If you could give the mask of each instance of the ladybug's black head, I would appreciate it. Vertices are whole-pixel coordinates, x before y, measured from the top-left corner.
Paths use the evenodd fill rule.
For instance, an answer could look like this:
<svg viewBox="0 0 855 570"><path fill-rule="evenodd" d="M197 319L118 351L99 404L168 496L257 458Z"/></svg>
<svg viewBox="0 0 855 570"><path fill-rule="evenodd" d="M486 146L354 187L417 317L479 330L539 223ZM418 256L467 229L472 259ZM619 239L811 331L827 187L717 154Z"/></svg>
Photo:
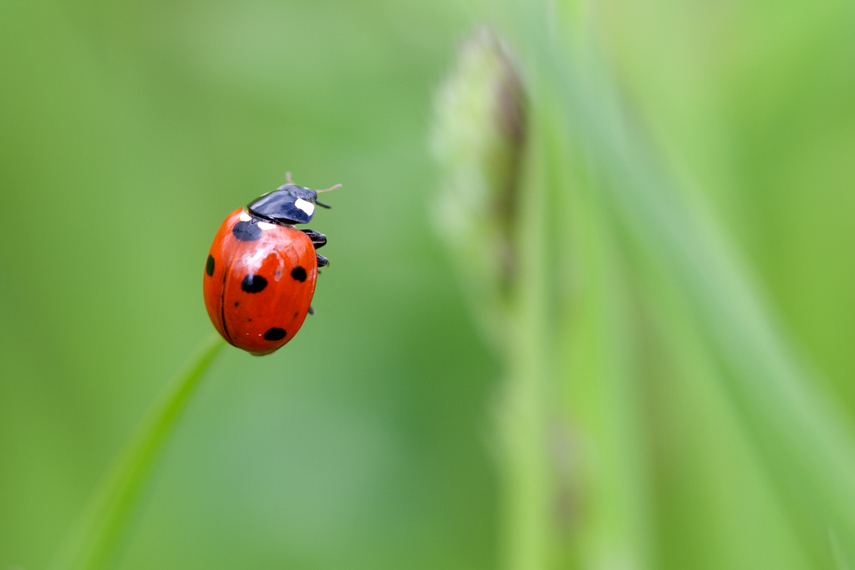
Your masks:
<svg viewBox="0 0 855 570"><path fill-rule="evenodd" d="M306 224L312 219L316 205L327 208L331 207L317 201L317 193L309 188L298 186L290 183L280 187L275 191L265 194L249 204L248 208L251 214L279 223L290 224Z"/></svg>

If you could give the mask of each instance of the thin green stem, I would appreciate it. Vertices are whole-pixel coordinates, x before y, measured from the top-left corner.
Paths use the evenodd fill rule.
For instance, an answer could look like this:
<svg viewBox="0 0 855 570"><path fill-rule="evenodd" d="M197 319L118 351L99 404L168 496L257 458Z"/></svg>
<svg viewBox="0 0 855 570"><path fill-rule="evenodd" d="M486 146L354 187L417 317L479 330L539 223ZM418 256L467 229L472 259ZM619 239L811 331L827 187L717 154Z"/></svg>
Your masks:
<svg viewBox="0 0 855 570"><path fill-rule="evenodd" d="M653 151L649 141L622 108L620 95L604 67L580 66L570 38L549 36L548 2L537 6L512 0L520 35L530 40L524 44L537 75L549 79L543 86L564 101L566 112L555 122L584 140L590 152L591 168L602 174L601 196L614 225L627 239L643 280L655 285L660 281L674 283L674 296L657 295L664 305L677 303L713 359L717 383L724 388L741 421L741 426L765 464L812 561L816 567L831 567L831 554L825 531L830 527L845 558L855 557L855 429L833 397L823 391L822 384L793 350L772 309L713 219L686 199Z"/></svg>
<svg viewBox="0 0 855 570"><path fill-rule="evenodd" d="M182 414L212 361L225 343L215 332L204 342L178 375L172 380L143 420L102 482L84 516L78 524L65 549L53 566L54 570L99 570L109 566L125 537L134 511L166 444L169 440Z"/></svg>
<svg viewBox="0 0 855 570"><path fill-rule="evenodd" d="M507 379L503 396L500 430L504 444L503 469L505 501L504 557L506 570L542 570L550 567L551 549L554 536L550 480L550 459L547 447L547 437L550 395L547 328L546 289L548 283L544 250L544 185L539 147L526 150L532 166L520 190L526 199L520 209L520 229L517 247L527 255L520 257L518 275L522 276L516 286L512 319L513 337L503 355Z"/></svg>

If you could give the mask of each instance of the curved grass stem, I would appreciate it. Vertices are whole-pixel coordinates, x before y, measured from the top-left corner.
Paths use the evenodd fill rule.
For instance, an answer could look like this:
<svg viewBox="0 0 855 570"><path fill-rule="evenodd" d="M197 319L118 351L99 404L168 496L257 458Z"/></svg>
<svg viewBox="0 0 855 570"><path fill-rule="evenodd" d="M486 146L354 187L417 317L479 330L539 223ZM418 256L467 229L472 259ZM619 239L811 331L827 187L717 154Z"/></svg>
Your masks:
<svg viewBox="0 0 855 570"><path fill-rule="evenodd" d="M98 570L109 566L125 537L134 511L166 444L172 435L175 427L206 371L224 344L220 336L215 333L205 340L180 373L175 376L142 421L104 479L57 561L51 566L55 570Z"/></svg>

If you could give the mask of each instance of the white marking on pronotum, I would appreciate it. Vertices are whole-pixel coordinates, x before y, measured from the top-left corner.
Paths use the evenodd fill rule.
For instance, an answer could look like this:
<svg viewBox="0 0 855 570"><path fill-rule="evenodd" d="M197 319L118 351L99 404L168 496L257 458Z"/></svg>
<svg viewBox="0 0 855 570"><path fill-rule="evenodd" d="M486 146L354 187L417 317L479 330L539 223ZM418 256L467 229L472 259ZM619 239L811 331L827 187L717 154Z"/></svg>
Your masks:
<svg viewBox="0 0 855 570"><path fill-rule="evenodd" d="M257 226L262 230L268 230L272 229L276 227L276 224L265 222L258 222Z"/></svg>
<svg viewBox="0 0 855 570"><path fill-rule="evenodd" d="M300 209L305 212L308 216L312 216L315 208L314 204L311 203L300 198L298 198L295 202L296 207Z"/></svg>
<svg viewBox="0 0 855 570"><path fill-rule="evenodd" d="M241 211L240 216L239 215L240 221L247 222L251 220L252 219L250 215L245 211Z"/></svg>

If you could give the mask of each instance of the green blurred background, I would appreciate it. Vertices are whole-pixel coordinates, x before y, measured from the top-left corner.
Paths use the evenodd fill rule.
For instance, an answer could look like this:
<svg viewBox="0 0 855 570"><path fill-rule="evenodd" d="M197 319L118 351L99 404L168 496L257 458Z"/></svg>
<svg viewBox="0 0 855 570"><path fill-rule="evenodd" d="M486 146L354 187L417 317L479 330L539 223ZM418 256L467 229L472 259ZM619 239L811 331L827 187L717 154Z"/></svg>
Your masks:
<svg viewBox="0 0 855 570"><path fill-rule="evenodd" d="M508 22L502 4L398 1L71 2L6 0L0 6L0 473L0 567L45 568L111 462L165 383L211 329L201 296L202 271L209 244L226 213L281 184L288 169L297 183L317 188L342 183L310 226L328 235L331 267L320 277L311 316L296 339L272 357L254 358L230 347L218 358L170 445L140 510L120 568L478 569L502 567L501 502L492 404L501 370L472 325L457 280L428 216L437 178L427 144L433 92L453 60L458 44L478 24ZM855 412L855 257L850 253L855 233L855 72L855 9L851 3L659 1L644 4L611 0L558 6L594 15L593 34L624 98L690 200L719 222L747 274L757 281L775 325L848 416ZM638 369L645 480L650 568L809 568L763 469L740 433L726 396L691 383L670 382L653 349ZM625 330L643 344L649 330Z"/></svg>

